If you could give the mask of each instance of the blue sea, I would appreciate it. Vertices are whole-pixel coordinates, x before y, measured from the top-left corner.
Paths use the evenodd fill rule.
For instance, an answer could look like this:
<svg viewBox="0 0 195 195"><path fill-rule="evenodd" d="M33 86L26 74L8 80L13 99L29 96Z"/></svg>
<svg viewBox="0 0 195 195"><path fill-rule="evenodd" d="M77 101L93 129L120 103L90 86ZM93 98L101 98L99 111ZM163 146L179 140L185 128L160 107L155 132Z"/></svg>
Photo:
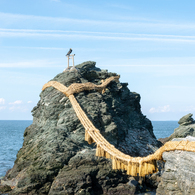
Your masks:
<svg viewBox="0 0 195 195"><path fill-rule="evenodd" d="M23 142L23 135L25 128L32 124L32 121L22 120L16 121L18 120L0 120L0 178L5 175L6 171L13 167L14 163L14 162L16 159L16 155L18 151L22 146Z"/></svg>
<svg viewBox="0 0 195 195"><path fill-rule="evenodd" d="M0 178L1 178L5 175L6 171L13 167L14 163L16 159L16 155L18 151L22 146L23 142L23 135L25 128L32 124L32 121L26 121L18 120L20 121L15 120L11 121L12 120L0 120ZM174 129L178 127L179 126L177 122L178 121L154 121L152 122L154 130L154 133L157 139L162 138L169 136L173 133Z"/></svg>
<svg viewBox="0 0 195 195"><path fill-rule="evenodd" d="M162 138L168 137L173 133L175 128L179 127L178 121L152 121L152 122L154 133L157 139Z"/></svg>

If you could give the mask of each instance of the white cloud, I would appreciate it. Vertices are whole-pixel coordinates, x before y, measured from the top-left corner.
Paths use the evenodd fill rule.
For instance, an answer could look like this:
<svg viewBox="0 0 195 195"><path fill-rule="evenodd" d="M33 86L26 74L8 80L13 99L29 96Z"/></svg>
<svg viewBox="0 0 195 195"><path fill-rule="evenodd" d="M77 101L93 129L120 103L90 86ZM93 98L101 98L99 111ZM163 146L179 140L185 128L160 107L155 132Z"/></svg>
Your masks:
<svg viewBox="0 0 195 195"><path fill-rule="evenodd" d="M157 112L157 109L153 107L149 110L150 113L154 113Z"/></svg>
<svg viewBox="0 0 195 195"><path fill-rule="evenodd" d="M42 59L44 60L39 60L23 61L16 62L4 63L0 63L0 67L4 67L8 68L13 67L29 67L27 68L34 67L39 67L37 68L44 67L52 67L56 66L54 67L61 66L59 67L63 66L62 67L64 66L64 62L62 60L56 59Z"/></svg>
<svg viewBox="0 0 195 195"><path fill-rule="evenodd" d="M170 112L171 111L170 106L171 105L167 105L160 108L161 113L162 112Z"/></svg>
<svg viewBox="0 0 195 195"><path fill-rule="evenodd" d="M3 24L8 24L12 23L25 26L28 23L32 23L37 24L41 23L48 24L49 27L52 24L63 26L64 24L73 26L74 25L82 25L80 26L86 25L91 27L93 26L106 27L110 27L125 28L123 27L130 29L149 29L155 30L153 29L170 30L184 30L182 29L194 30L195 28L195 24L193 23L183 23L176 21L168 22L170 21L163 21L151 19L139 18L141 17L134 18L130 18L129 17L127 21L121 20L117 21L111 20L92 20L67 18L57 17L50 17L31 15L13 14L0 12L0 22ZM73 4L68 6L72 8L75 8L75 5L74 6ZM59 2L59 0L52 0L54 1ZM78 9L81 7L77 7ZM148 22L145 21L147 20Z"/></svg>
<svg viewBox="0 0 195 195"><path fill-rule="evenodd" d="M164 106L160 106L156 108L152 107L149 111L151 113L156 113L169 112L171 111L170 105L166 105Z"/></svg>
<svg viewBox="0 0 195 195"><path fill-rule="evenodd" d="M17 105L22 104L22 101L20 100L16 100L15 102L11 102L8 104L13 105Z"/></svg>
<svg viewBox="0 0 195 195"><path fill-rule="evenodd" d="M2 106L1 105L0 110L2 110L6 109L6 106Z"/></svg>
<svg viewBox="0 0 195 195"><path fill-rule="evenodd" d="M39 38L39 37L43 38L47 38L70 39L68 38L81 39L107 40L124 41L153 41L157 42L161 41L166 42L174 42L191 43L191 44L195 43L195 36L185 36L171 35L151 34L144 34L124 33L110 33L112 32L107 33L103 32L83 31L73 31L53 30L46 30L26 29L0 29L0 37L32 37Z"/></svg>
<svg viewBox="0 0 195 195"><path fill-rule="evenodd" d="M195 111L195 106L187 106L189 107L185 107L184 110L181 110L187 112L191 112Z"/></svg>
<svg viewBox="0 0 195 195"><path fill-rule="evenodd" d="M13 105L15 106L10 107L9 110L12 111L12 112L17 110L18 111L25 112L29 110L25 107L19 106Z"/></svg>
<svg viewBox="0 0 195 195"><path fill-rule="evenodd" d="M0 104L5 104L5 99L4 98L0 98Z"/></svg>
<svg viewBox="0 0 195 195"><path fill-rule="evenodd" d="M12 106L9 107L9 110L12 112L17 111L22 112L26 112L30 110L28 108L26 103L26 106L21 100L17 100L13 102L11 102L8 104ZM29 104L33 102L31 101L26 102Z"/></svg>

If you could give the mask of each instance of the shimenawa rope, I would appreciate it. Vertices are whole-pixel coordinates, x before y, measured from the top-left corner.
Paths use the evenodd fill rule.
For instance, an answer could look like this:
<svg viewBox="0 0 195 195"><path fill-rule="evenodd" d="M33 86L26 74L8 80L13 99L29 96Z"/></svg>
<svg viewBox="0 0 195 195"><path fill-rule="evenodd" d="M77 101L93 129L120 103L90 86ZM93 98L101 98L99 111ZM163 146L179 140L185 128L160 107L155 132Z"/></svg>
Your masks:
<svg viewBox="0 0 195 195"><path fill-rule="evenodd" d="M103 93L107 85L112 81L118 81L120 76L112 76L104 81L101 85L96 85L90 82L86 83L75 83L71 84L68 88L62 84L56 81L51 81L47 83L43 86L42 90L44 90L48 87L53 87L60 91L68 97L75 111L77 116L85 129L85 140L90 144L94 142L97 144L96 152L96 156L109 158L112 159L112 169L122 169L126 170L128 175L137 176L139 173L139 176L143 177L146 175L151 174L158 171L157 167L156 160L161 160L163 152L167 151L182 150L193 152L195 152L195 142L183 141L172 141L168 142L163 146L157 150L154 154L149 155L146 157L132 157L121 152L112 145L103 137L98 129L94 126L80 106L75 98L73 94L81 92L85 90L95 90Z"/></svg>

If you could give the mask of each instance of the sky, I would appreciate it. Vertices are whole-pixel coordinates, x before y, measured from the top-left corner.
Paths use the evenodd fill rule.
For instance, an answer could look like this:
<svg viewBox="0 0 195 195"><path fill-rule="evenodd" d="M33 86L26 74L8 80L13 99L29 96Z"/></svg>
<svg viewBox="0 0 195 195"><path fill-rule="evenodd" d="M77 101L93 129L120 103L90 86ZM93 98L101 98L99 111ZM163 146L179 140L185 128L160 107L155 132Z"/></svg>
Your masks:
<svg viewBox="0 0 195 195"><path fill-rule="evenodd" d="M195 114L195 103L194 99L195 95L195 55L195 14L194 9L195 5L195 1L191 0L146 0L123 0L119 1L113 0L100 0L96 1L82 0L74 0L70 1L62 0L0 0L0 120L32 120L31 110L37 103L40 99L39 95L44 84L66 68L67 64L66 54L71 47L75 56L75 65L87 61L95 61L98 68L106 69L110 72L116 72L121 75L120 82L128 82L130 91L139 93L141 96L141 109L143 114L152 121L159 120L174 120L178 121L181 117L189 113Z"/></svg>

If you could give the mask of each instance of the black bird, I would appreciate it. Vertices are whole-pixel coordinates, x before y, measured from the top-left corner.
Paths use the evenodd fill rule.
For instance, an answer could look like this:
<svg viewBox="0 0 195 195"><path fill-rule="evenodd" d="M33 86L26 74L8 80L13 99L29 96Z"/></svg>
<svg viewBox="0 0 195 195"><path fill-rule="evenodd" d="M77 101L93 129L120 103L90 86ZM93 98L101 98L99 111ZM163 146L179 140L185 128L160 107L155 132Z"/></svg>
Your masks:
<svg viewBox="0 0 195 195"><path fill-rule="evenodd" d="M72 49L70 47L70 49L66 55L67 56L68 56L72 53Z"/></svg>

